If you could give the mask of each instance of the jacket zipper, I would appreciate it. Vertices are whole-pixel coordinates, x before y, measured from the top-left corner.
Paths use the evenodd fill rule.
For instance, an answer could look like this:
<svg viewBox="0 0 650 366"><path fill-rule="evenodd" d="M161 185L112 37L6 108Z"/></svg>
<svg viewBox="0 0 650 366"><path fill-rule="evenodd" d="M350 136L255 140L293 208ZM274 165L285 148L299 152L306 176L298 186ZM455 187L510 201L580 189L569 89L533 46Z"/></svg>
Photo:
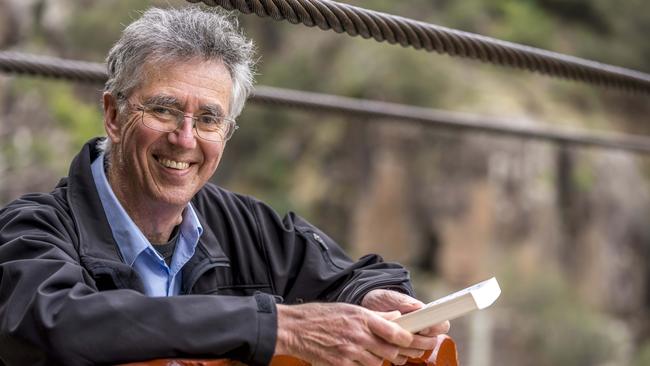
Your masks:
<svg viewBox="0 0 650 366"><path fill-rule="evenodd" d="M318 243L321 249L323 255L329 263L336 267L337 268L342 270L345 269L335 263L331 257L330 253L329 252L329 248L322 237L318 234L315 232L309 231L305 233L307 234L311 234L312 238Z"/></svg>

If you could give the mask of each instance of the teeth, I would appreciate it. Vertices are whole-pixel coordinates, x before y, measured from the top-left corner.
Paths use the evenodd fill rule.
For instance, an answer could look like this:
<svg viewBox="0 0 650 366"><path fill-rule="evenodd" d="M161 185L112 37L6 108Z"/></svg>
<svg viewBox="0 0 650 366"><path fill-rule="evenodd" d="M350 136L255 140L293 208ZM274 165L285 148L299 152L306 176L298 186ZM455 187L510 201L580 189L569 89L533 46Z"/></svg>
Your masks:
<svg viewBox="0 0 650 366"><path fill-rule="evenodd" d="M185 162L179 162L168 159L160 158L157 160L164 166L169 168L181 170L186 169L189 167L189 163Z"/></svg>

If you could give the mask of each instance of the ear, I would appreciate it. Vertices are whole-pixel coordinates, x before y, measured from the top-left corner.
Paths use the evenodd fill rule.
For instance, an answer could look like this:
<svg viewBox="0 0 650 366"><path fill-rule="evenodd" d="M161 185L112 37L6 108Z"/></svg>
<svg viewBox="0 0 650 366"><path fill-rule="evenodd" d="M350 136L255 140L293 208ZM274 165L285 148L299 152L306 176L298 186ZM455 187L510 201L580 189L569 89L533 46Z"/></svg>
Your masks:
<svg viewBox="0 0 650 366"><path fill-rule="evenodd" d="M118 120L118 109L117 100L112 94L108 92L103 92L103 99L104 125L108 138L110 138L112 143L116 144L120 142L122 124Z"/></svg>

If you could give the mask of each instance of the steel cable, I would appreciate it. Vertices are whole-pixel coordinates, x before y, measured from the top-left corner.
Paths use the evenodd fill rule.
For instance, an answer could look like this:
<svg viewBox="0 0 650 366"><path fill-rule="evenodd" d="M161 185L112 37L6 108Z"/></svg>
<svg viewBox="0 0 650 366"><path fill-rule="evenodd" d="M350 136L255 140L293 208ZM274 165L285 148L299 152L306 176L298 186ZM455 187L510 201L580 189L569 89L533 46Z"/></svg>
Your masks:
<svg viewBox="0 0 650 366"><path fill-rule="evenodd" d="M210 6L219 6L228 10L237 10L245 14L255 14L261 17L269 17L275 20L286 20L294 24L300 23L309 26L365 38L372 38L377 41L436 52L534 72L552 76L632 91L650 93L650 74L527 46L392 15L329 0L186 0L193 3L202 2Z"/></svg>
<svg viewBox="0 0 650 366"><path fill-rule="evenodd" d="M0 51L0 70L7 73L26 74L73 80L84 82L89 82L104 83L108 77L105 64L63 59L46 56L39 56L16 52L6 51Z"/></svg>
<svg viewBox="0 0 650 366"><path fill-rule="evenodd" d="M430 128L441 128L458 131L467 131L485 133L493 135L545 141L556 143L589 147L611 148L632 151L646 154L650 153L650 138L632 135L607 132L592 132L536 126L532 128L527 122L525 126L513 119L483 116L384 102L343 97L339 96L262 86L258 86L250 100L254 102L289 107L293 109L312 110L323 112L350 115L366 119L370 118L378 120L411 122Z"/></svg>
<svg viewBox="0 0 650 366"><path fill-rule="evenodd" d="M269 104L296 109L333 113L375 120L404 121L415 123L431 128L442 128L465 131L469 131L529 139L533 139L563 144L619 149L643 153L650 153L650 139L638 136L609 133L599 133L543 127L523 127L511 119L480 116L384 102L343 97L339 96L269 87L259 85L250 99L252 103ZM107 78L105 64L69 60L45 56L39 56L15 52L0 51L0 71L12 74L27 74L100 84L104 83Z"/></svg>

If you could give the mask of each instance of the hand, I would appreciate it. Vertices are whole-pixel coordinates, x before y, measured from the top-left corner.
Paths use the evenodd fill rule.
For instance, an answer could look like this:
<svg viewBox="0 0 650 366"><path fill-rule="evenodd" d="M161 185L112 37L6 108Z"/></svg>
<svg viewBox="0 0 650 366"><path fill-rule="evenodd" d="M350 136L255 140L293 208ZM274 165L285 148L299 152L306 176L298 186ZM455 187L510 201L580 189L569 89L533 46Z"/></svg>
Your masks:
<svg viewBox="0 0 650 366"><path fill-rule="evenodd" d="M362 300L361 306L376 311L388 312L398 310L401 314L405 314L421 308L426 305L420 301L400 292L382 289L376 289L367 293ZM429 337L435 337L440 334L444 334L448 333L450 326L449 320L425 329L419 332L418 335Z"/></svg>
<svg viewBox="0 0 650 366"><path fill-rule="evenodd" d="M400 350L407 350L415 356L419 356L426 350L435 348L436 338L414 336L387 319L399 316L398 312L386 313L372 311L359 306L341 303L312 303L300 305L278 305L278 332L275 353L295 356L314 365L346 366L350 365L381 366L384 359L396 364L406 363L406 355Z"/></svg>

